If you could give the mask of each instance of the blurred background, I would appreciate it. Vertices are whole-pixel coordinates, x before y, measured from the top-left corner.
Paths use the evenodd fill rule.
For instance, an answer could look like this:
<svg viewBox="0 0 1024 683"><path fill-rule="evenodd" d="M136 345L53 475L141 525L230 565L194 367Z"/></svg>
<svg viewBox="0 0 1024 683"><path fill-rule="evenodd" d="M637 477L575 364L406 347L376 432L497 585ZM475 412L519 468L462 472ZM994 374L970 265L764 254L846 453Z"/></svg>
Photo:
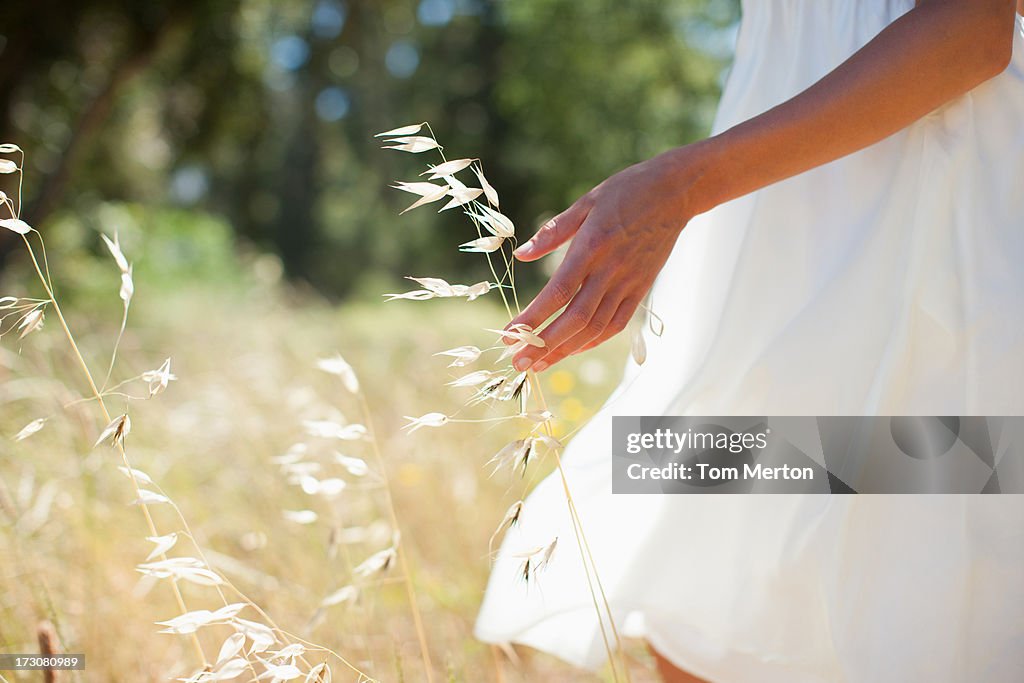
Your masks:
<svg viewBox="0 0 1024 683"><path fill-rule="evenodd" d="M410 176L410 159L380 151L372 133L428 120L451 156L479 156L516 224L530 230L543 215L559 211L606 176L627 165L707 133L737 21L737 0L245 0L10 1L0 6L0 138L20 143L28 157L24 219L43 227L67 219L93 228L111 206L134 213L136 220L185 223L197 219L239 246L277 255L288 278L302 280L334 299L354 293L380 273L405 275L412 268L459 273L479 261L453 252L445 232L462 228L423 212L395 221L405 199L386 184ZM4 254L13 248L7 235L0 246Z"/></svg>
<svg viewBox="0 0 1024 683"><path fill-rule="evenodd" d="M22 217L44 234L56 288L93 372L103 377L121 320L118 273L99 236L117 233L134 269L136 296L111 386L171 359L178 381L153 401L131 402L133 464L161 480L222 570L294 630L349 653L385 680L421 680L419 651L401 588L386 583L351 609L323 613L319 602L352 573L338 557L339 537L355 562L385 545L390 533L380 495L317 502L288 482L272 461L299 441L330 450L302 429L306 419L362 420L361 407L316 369L316 359L340 352L355 366L372 412L428 631L434 667L443 680L495 680L494 655L470 636L486 577L488 539L509 505L552 466L548 462L522 481L488 477L481 465L515 434L513 429L458 426L408 436L399 432L403 415L455 411L465 397L443 386L455 373L431 353L463 344L490 344L482 328L501 326L508 318L493 300L382 303L381 293L411 289L403 275L434 276L468 284L489 277L484 259L455 250L472 228L457 215L424 209L397 217L413 198L388 187L394 180L413 180L433 156L381 151L375 132L428 120L449 157L478 157L522 238L612 172L707 134L728 66L739 17L739 0L6 0L0 4L0 140L26 150ZM38 621L53 620L65 645L92 658L80 680L160 680L188 673L196 662L182 637L155 635L154 621L175 615L168 591L140 585L134 567L150 550L142 520L108 451L93 450L98 418L50 312L44 330L23 340L7 335L0 349L0 651L33 651ZM618 380L629 342L620 338L543 376L560 435L569 434L597 409ZM0 229L0 295L43 297L19 236ZM505 680L594 680L551 659L525 654ZM516 271L525 298L542 283L546 270L532 265ZM10 438L35 418L47 418L46 429L22 442ZM299 524L283 510L318 509L318 522ZM0 174L0 190L17 197L17 177ZM131 399L112 394L112 410L123 411ZM167 515L156 520L168 531L179 523Z"/></svg>

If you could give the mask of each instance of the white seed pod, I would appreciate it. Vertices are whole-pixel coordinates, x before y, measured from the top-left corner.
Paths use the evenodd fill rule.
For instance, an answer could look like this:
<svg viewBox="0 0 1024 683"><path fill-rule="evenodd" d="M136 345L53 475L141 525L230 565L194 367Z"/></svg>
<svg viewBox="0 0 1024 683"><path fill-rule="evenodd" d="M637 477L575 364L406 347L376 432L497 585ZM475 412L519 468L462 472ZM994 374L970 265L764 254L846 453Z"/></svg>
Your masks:
<svg viewBox="0 0 1024 683"><path fill-rule="evenodd" d="M444 297L455 296L455 287L443 279L430 277L418 277L408 276L405 278L413 281L420 285L426 290L437 296Z"/></svg>
<svg viewBox="0 0 1024 683"><path fill-rule="evenodd" d="M514 224L508 217L487 206L478 205L484 212L483 214L472 212L468 214L478 221L489 231L496 236L504 238L510 238L514 236Z"/></svg>
<svg viewBox="0 0 1024 683"><path fill-rule="evenodd" d="M317 367L322 371L339 377L347 390L354 394L359 393L359 384L358 379L353 368L340 354L336 354L334 357L317 360Z"/></svg>
<svg viewBox="0 0 1024 683"><path fill-rule="evenodd" d="M132 276L132 269L130 266L127 272L122 273L121 278L122 283L119 292L119 296L126 306L128 306L134 294L134 284Z"/></svg>
<svg viewBox="0 0 1024 683"><path fill-rule="evenodd" d="M297 510L299 511L284 510L281 515L287 520L299 524L307 525L316 522L319 516L314 510Z"/></svg>
<svg viewBox="0 0 1024 683"><path fill-rule="evenodd" d="M420 132L424 126L424 123L420 123L401 127L375 134L375 137L399 137L413 135Z"/></svg>
<svg viewBox="0 0 1024 683"><path fill-rule="evenodd" d="M241 650L245 643L245 635L237 632L228 636L223 642L218 655L217 662L218 668L222 668L222 664L235 657Z"/></svg>
<svg viewBox="0 0 1024 683"><path fill-rule="evenodd" d="M527 343L529 345L541 348L547 347L544 339L535 334L530 327L524 324L517 324L503 330L491 329L486 330L500 335L504 338L508 338Z"/></svg>
<svg viewBox="0 0 1024 683"><path fill-rule="evenodd" d="M427 290L415 290L409 292L397 294L384 294L383 296L387 297L386 301L403 300L425 300L435 298L435 294Z"/></svg>
<svg viewBox="0 0 1024 683"><path fill-rule="evenodd" d="M478 347L472 346L462 346L433 354L437 356L441 355L450 357L454 359L447 367L463 367L477 360L480 356L482 352Z"/></svg>
<svg viewBox="0 0 1024 683"><path fill-rule="evenodd" d="M505 240L501 237L493 236L487 236L459 245L459 250L468 253L492 253L500 249Z"/></svg>
<svg viewBox="0 0 1024 683"><path fill-rule="evenodd" d="M327 607L354 601L358 596L358 590L355 586L347 585L324 598L320 603L321 607Z"/></svg>
<svg viewBox="0 0 1024 683"><path fill-rule="evenodd" d="M273 631L267 626L263 624L243 619L236 617L232 617L229 623L234 627L237 632L242 633L252 642L249 649L249 654L264 652L275 644L276 638Z"/></svg>
<svg viewBox="0 0 1024 683"><path fill-rule="evenodd" d="M105 441L109 440L113 446L123 442L124 438L130 433L131 427L131 420L126 414L122 414L110 422L104 429L95 443L94 447L98 446Z"/></svg>
<svg viewBox="0 0 1024 683"><path fill-rule="evenodd" d="M473 163L474 159L456 159L434 166L430 166L428 170L420 175L429 175L430 180L435 180L458 173L468 167Z"/></svg>
<svg viewBox="0 0 1024 683"><path fill-rule="evenodd" d="M163 495L156 492L145 489L139 489L139 498L132 501L131 505L148 505L167 504L171 503L170 499Z"/></svg>
<svg viewBox="0 0 1024 683"><path fill-rule="evenodd" d="M429 137L414 136L389 139L385 140L385 144L384 149L388 149L412 153L420 153L441 148L437 141Z"/></svg>
<svg viewBox="0 0 1024 683"><path fill-rule="evenodd" d="M41 329L44 325L45 315L42 309L38 308L31 311L22 318L18 326L21 331L18 339L23 339L30 334Z"/></svg>
<svg viewBox="0 0 1024 683"><path fill-rule="evenodd" d="M118 469L130 479L133 479L139 483L143 484L152 485L155 483L148 474L138 469L119 466Z"/></svg>
<svg viewBox="0 0 1024 683"><path fill-rule="evenodd" d="M215 618L213 612L206 610L196 610L165 621L156 622L156 624L166 628L159 633L186 634L194 633L200 628L212 622Z"/></svg>
<svg viewBox="0 0 1024 683"><path fill-rule="evenodd" d="M0 227L1 227L19 234L23 235L27 234L33 230L30 225L17 218L9 218L5 219L0 219Z"/></svg>
<svg viewBox="0 0 1024 683"><path fill-rule="evenodd" d="M354 575L364 578L387 571L393 564L397 554L396 550L393 546L376 553L356 567L353 571Z"/></svg>
<svg viewBox="0 0 1024 683"><path fill-rule="evenodd" d="M449 417L441 413L436 412L432 412L419 417L404 416L409 422L402 428L410 433L415 431L423 427L441 427L449 422Z"/></svg>
<svg viewBox="0 0 1024 683"><path fill-rule="evenodd" d="M119 269L123 273L128 273L130 268L129 264L120 247L118 234L115 233L115 237L112 242L104 233L100 235L114 259Z"/></svg>
<svg viewBox="0 0 1024 683"><path fill-rule="evenodd" d="M332 683L332 676L330 668L326 662L322 662L311 669L306 678L304 683Z"/></svg>
<svg viewBox="0 0 1024 683"><path fill-rule="evenodd" d="M173 548L176 544L178 539L178 534L175 532L164 536L146 537L146 540L153 542L155 546L146 559L147 563L157 557L163 555L169 550Z"/></svg>
<svg viewBox="0 0 1024 683"><path fill-rule="evenodd" d="M205 683L208 681L220 681L233 680L248 670L250 666L249 662L244 658L238 657L221 662L214 671L206 673L203 677L197 679L197 683Z"/></svg>
<svg viewBox="0 0 1024 683"><path fill-rule="evenodd" d="M469 387L481 385L496 376L496 373L486 370L478 370L470 373L447 383L448 386L459 387Z"/></svg>
<svg viewBox="0 0 1024 683"><path fill-rule="evenodd" d="M162 365L158 369L144 372L140 378L149 384L149 395L152 397L165 391L171 381L176 381L177 377L170 371L171 358L167 358Z"/></svg>
<svg viewBox="0 0 1024 683"><path fill-rule="evenodd" d="M558 537L555 537L553 541L549 545L545 547L540 560L535 566L534 573L542 570L548 566L554 554L558 541Z"/></svg>
<svg viewBox="0 0 1024 683"><path fill-rule="evenodd" d="M645 339L642 330L637 329L633 332L631 340L631 355L634 361L639 365L643 365L647 357L647 348Z"/></svg>
<svg viewBox="0 0 1024 683"><path fill-rule="evenodd" d="M442 191L446 194L449 188L445 185L440 185L429 182L407 182L397 181L392 187L409 193L416 194L422 197L434 195L437 191Z"/></svg>
<svg viewBox="0 0 1024 683"><path fill-rule="evenodd" d="M524 502L520 500L508 508L501 522L495 530L489 540L489 554L493 554L493 550L494 540L508 529L516 525L520 518Z"/></svg>
<svg viewBox="0 0 1024 683"><path fill-rule="evenodd" d="M441 208L439 212L463 206L475 200L483 193L483 189L466 187L464 188L451 188L447 194L453 198Z"/></svg>
<svg viewBox="0 0 1024 683"><path fill-rule="evenodd" d="M516 463L523 457L530 447L531 440L528 437L511 442L505 446L486 463L484 467L493 466L492 475L500 469L504 467L514 468Z"/></svg>
<svg viewBox="0 0 1024 683"><path fill-rule="evenodd" d="M499 208L499 197L497 192L494 188L488 181L483 173L482 166L478 165L473 167L473 170L490 205L496 209Z"/></svg>
<svg viewBox="0 0 1024 683"><path fill-rule="evenodd" d="M482 281L468 287L463 295L467 298L467 301L473 301L487 293L493 289L494 285L487 281Z"/></svg>
<svg viewBox="0 0 1024 683"><path fill-rule="evenodd" d="M14 442L22 441L37 433L45 426L46 418L39 418L29 423L18 432L13 438Z"/></svg>
<svg viewBox="0 0 1024 683"><path fill-rule="evenodd" d="M361 458L350 456L335 452L335 461L339 464L350 474L357 477L362 477L368 474L370 471L368 464Z"/></svg>

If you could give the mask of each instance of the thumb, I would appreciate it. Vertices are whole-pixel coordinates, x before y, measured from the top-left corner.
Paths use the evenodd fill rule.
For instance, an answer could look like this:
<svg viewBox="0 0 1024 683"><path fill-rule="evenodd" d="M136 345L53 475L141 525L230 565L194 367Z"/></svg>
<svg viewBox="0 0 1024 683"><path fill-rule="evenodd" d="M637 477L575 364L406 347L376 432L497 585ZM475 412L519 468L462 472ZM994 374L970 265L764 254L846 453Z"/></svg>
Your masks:
<svg viewBox="0 0 1024 683"><path fill-rule="evenodd" d="M568 240L578 231L589 211L582 208L578 202L547 222L536 232L534 236L517 248L514 252L514 256L521 261L534 261L552 252Z"/></svg>

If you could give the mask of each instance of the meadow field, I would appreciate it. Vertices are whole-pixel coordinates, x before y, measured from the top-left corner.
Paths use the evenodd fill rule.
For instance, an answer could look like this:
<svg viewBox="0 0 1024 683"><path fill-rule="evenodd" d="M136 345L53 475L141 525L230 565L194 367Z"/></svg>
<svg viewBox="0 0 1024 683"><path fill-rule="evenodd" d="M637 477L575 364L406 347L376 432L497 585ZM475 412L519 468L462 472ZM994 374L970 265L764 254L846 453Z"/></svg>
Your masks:
<svg viewBox="0 0 1024 683"><path fill-rule="evenodd" d="M171 555L194 555L182 517L214 570L230 582L232 589L179 583L188 610L215 609L242 599L230 592L236 587L288 633L335 651L374 680L425 681L425 666L400 565L365 576L354 568L392 543L391 495L436 681L581 681L596 680L547 656L518 650L518 662L472 639L472 626L489 571L488 542L509 506L553 464L548 460L531 467L525 478L485 468L485 463L521 430L505 423L455 424L405 434L403 415L456 411L469 394L444 385L460 372L432 353L465 344L492 345L495 336L483 330L505 324L504 310L488 299L385 303L371 292L339 307L283 279L274 256L235 255L226 232L215 222L176 226L173 215L154 222L136 209L120 207L109 212L134 271L135 294L118 358L104 397L110 413L129 413L132 427L124 442L126 455L173 503L148 506L160 535L180 534ZM45 327L19 340L17 330L0 339L0 651L36 653L39 623L53 623L62 651L87 653L87 668L59 681L158 681L188 677L200 664L190 636L159 633L159 623L181 614L168 584L136 571L155 547L119 453L108 444L93 445L105 424L54 316L48 310ZM57 296L93 374L103 379L121 320L117 268L93 231L59 223L46 235ZM629 348L622 338L542 375L559 436L568 434L591 415L614 386ZM42 297L28 259L20 255L3 274L0 295ZM379 447L379 461L372 441L327 439L316 424L365 424ZM358 396L317 363L341 353L360 380ZM231 628L214 625L197 632L205 657L212 661ZM174 379L152 398L141 373L159 368L168 357ZM317 481L345 481L343 490L306 491L301 478L310 472ZM7 681L42 681L40 672L4 673ZM334 680L359 680L359 675L333 662ZM42 417L43 428L20 441L15 438L25 426ZM644 680L643 650L637 648L636 680ZM472 413L485 418L494 410L480 405ZM314 650L306 655L313 664L326 658ZM569 542L559 552L578 552Z"/></svg>
<svg viewBox="0 0 1024 683"><path fill-rule="evenodd" d="M514 285L524 306L550 276L556 257L502 272L504 259L538 227L608 176L641 160L707 135L729 62L739 14L738 0L594 1L552 0L53 0L44 13L34 2L0 2L0 467L0 653L39 652L41 631L59 652L87 654L85 671L60 673L64 683L188 680L327 680L319 664L328 662L335 681L483 682L624 680L621 672L584 673L541 653L491 648L471 635L504 521L530 489L554 467L551 437L567 438L599 408L616 385L632 348L625 335L543 373L531 387L533 408L546 448L521 454L525 420L498 421L515 412L522 380L494 350L465 368L436 353L465 346L493 347L509 317L500 299ZM382 295L417 289L404 275L470 285L502 283L470 303L474 291L432 301L386 301ZM465 406L475 388L445 385L483 366L505 376L508 401ZM632 682L654 681L646 648L631 643ZM409 431L406 416L457 413L461 421ZM487 464L497 453L536 457L523 473ZM39 672L0 671L0 683L48 680ZM44 284L48 277L81 356L73 348ZM580 552L570 538L536 556ZM424 168L447 160L461 167L436 176ZM399 217L416 195L430 205ZM22 237L37 251L38 273Z"/></svg>

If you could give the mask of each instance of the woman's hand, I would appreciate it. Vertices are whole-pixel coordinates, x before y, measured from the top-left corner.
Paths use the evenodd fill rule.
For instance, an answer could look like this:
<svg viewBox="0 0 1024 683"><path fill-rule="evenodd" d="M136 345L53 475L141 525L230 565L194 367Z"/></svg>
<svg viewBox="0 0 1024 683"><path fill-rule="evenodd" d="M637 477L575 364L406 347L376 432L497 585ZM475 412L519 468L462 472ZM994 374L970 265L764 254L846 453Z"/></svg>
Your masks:
<svg viewBox="0 0 1024 683"><path fill-rule="evenodd" d="M512 359L518 370L530 368L540 372L573 353L597 346L624 329L667 259L682 229L694 213L696 204L686 191L701 165L700 143L671 151L628 168L612 176L575 202L571 207L545 224L533 237L514 252L519 261L533 261L555 250L568 240L572 240L565 258L546 285L530 305L508 325L524 324L536 330L564 306L565 310L539 333L546 347L527 346Z"/></svg>

